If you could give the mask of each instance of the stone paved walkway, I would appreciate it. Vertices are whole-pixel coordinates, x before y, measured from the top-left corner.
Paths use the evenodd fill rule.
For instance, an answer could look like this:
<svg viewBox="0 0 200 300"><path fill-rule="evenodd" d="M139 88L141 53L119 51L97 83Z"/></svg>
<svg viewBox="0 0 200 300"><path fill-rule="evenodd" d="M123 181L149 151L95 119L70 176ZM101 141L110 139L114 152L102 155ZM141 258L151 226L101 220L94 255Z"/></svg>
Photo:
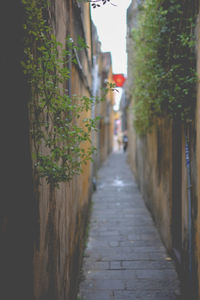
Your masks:
<svg viewBox="0 0 200 300"><path fill-rule="evenodd" d="M79 299L90 300L170 300L180 299L179 292L179 282L173 263L167 254L149 213L144 204L143 200L135 182L131 172L126 162L125 153L113 152L98 173L97 190L93 195L93 207L88 242L84 257L83 274L83 280L80 285L80 294Z"/></svg>

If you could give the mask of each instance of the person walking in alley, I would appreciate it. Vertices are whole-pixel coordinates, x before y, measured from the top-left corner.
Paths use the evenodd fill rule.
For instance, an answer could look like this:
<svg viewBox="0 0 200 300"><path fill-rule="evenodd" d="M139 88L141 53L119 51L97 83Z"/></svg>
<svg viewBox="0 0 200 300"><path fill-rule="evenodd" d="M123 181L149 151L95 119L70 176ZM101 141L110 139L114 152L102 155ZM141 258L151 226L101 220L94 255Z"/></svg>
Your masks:
<svg viewBox="0 0 200 300"><path fill-rule="evenodd" d="M123 151L126 152L128 144L128 138L127 133L124 133L123 138Z"/></svg>

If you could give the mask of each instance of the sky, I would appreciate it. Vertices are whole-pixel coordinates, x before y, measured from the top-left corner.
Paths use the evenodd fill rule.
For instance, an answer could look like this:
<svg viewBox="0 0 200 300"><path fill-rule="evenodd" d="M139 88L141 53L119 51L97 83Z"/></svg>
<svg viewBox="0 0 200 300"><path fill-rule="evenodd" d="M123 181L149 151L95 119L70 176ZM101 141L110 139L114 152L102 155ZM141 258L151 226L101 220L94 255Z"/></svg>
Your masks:
<svg viewBox="0 0 200 300"><path fill-rule="evenodd" d="M126 23L126 13L129 6L132 0L109 0L116 6L114 6L109 3L104 4L106 5L101 5L101 7L93 8L91 6L91 15L93 22L96 26L99 39L101 43L101 48L102 52L111 52L112 60L112 64L113 74L117 74L121 73L126 76L127 72L127 65L126 42L126 30L127 32ZM118 88L118 92L114 92L115 101L114 110L119 110L119 104L122 93L123 88Z"/></svg>
<svg viewBox="0 0 200 300"><path fill-rule="evenodd" d="M112 6L109 2L96 8L91 8L92 19L97 28L98 35L101 42L101 49L104 53L108 51L111 52L112 58L112 65L114 74L120 73L127 74L127 66L126 43L126 11L132 0L109 0L117 6Z"/></svg>

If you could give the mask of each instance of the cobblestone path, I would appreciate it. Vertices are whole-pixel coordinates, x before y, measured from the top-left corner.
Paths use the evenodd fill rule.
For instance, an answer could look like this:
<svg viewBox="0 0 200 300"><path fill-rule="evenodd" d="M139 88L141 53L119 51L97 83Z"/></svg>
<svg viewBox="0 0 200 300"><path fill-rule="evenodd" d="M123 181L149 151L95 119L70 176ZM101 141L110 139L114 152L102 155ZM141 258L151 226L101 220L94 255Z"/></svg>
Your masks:
<svg viewBox="0 0 200 300"><path fill-rule="evenodd" d="M97 183L97 190L92 197L93 205L88 242L84 257L83 274L83 279L80 285L80 292L79 299L88 300L174 300L181 299L179 288L179 282L173 262L168 256L160 239L149 212L146 208L129 167L126 162L125 153L113 152L99 171Z"/></svg>

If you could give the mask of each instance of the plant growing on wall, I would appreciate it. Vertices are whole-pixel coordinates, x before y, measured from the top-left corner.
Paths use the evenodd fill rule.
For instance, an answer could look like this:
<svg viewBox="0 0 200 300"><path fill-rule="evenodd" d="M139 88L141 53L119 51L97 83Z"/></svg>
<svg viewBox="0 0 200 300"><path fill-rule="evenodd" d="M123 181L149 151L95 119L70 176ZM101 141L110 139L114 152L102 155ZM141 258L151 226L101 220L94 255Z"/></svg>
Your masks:
<svg viewBox="0 0 200 300"><path fill-rule="evenodd" d="M171 118L179 119L185 124L192 121L195 107L196 88L196 82L197 78L196 73L195 35L196 8L194 3L187 3L187 1L169 0L146 0L140 8L137 27L133 29L134 53L134 87L133 91L134 99L134 124L137 132L143 134L148 132L157 117L165 115Z"/></svg>
<svg viewBox="0 0 200 300"><path fill-rule="evenodd" d="M48 22L49 7L44 0L22 0L25 10L25 22L24 27L26 35L25 42L25 59L23 63L24 72L27 76L31 91L29 107L31 123L31 136L34 147L33 159L35 172L41 177L45 177L48 183L58 186L60 182L70 181L75 174L79 174L82 170L82 164L86 164L88 160L90 160L95 149L91 144L91 131L96 129L96 125L97 119L86 118L82 118L83 111L89 112L94 102L93 97L80 96L70 96L66 88L66 84L70 77L69 63L77 63L75 55L75 51L81 51L88 46L80 37L76 45L69 36L67 37L65 45L57 41ZM113 84L108 84L104 90L105 94L110 89L114 88Z"/></svg>

